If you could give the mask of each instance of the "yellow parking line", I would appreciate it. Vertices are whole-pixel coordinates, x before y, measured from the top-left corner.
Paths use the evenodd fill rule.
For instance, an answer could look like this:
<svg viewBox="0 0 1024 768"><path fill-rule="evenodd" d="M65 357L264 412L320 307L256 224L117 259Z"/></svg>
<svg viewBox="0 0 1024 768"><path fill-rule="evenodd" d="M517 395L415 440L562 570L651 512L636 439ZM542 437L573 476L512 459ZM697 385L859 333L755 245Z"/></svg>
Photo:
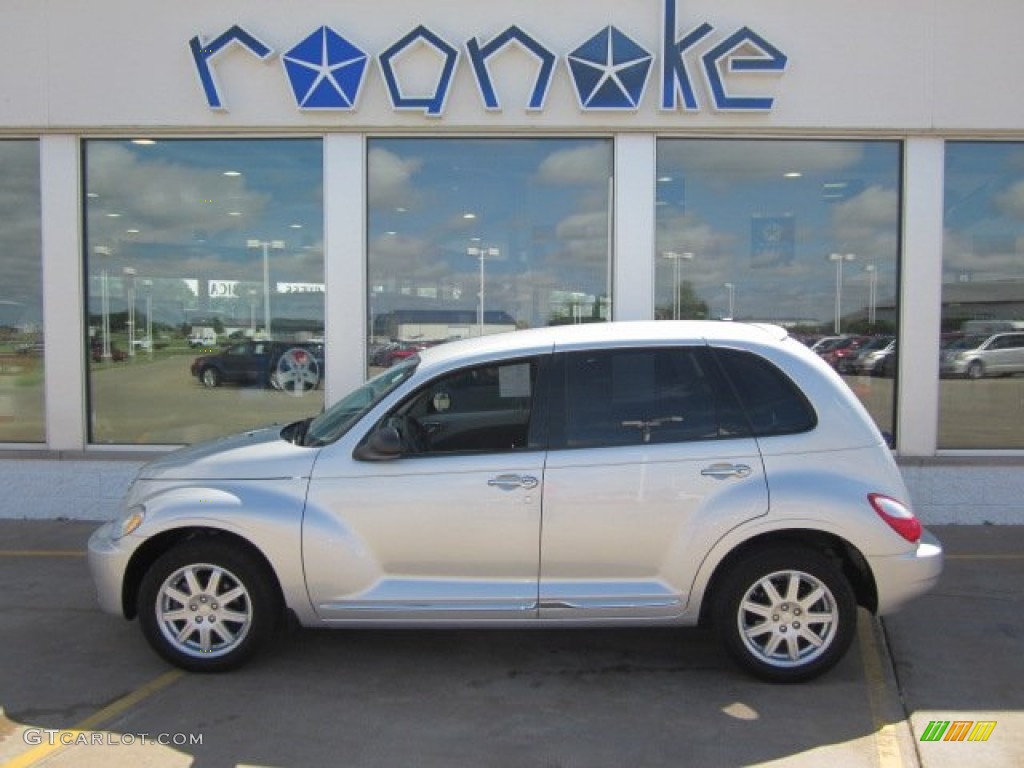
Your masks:
<svg viewBox="0 0 1024 768"><path fill-rule="evenodd" d="M83 550L0 550L0 557L84 557L87 553Z"/></svg>
<svg viewBox="0 0 1024 768"><path fill-rule="evenodd" d="M67 729L60 730L69 733L93 730L98 726L117 717L143 700L165 688L184 676L184 672L180 670L171 670L127 694ZM0 768L27 768L69 745L63 743L59 738L40 745L4 763Z"/></svg>
<svg viewBox="0 0 1024 768"><path fill-rule="evenodd" d="M874 634L874 617L861 616L857 626L858 637L868 690L869 708L874 730L874 738L879 768L900 768L904 765L895 724L887 723L883 713L886 694L886 682L880 650Z"/></svg>

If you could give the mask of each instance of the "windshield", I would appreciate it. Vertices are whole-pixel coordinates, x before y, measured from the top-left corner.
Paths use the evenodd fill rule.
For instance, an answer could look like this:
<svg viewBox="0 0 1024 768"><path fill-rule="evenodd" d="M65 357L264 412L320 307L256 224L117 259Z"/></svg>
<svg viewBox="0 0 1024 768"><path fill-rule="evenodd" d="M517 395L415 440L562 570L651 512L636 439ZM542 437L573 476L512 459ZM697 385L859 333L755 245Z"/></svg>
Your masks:
<svg viewBox="0 0 1024 768"><path fill-rule="evenodd" d="M892 337L876 337L865 343L862 347L863 350L881 350L886 348L892 341Z"/></svg>
<svg viewBox="0 0 1024 768"><path fill-rule="evenodd" d="M321 446L335 441L388 394L413 374L419 362L419 358L414 356L376 376L315 418L310 422L302 442L306 446Z"/></svg>
<svg viewBox="0 0 1024 768"><path fill-rule="evenodd" d="M972 335L963 337L951 343L948 348L956 350L969 350L977 348L990 337L983 335Z"/></svg>

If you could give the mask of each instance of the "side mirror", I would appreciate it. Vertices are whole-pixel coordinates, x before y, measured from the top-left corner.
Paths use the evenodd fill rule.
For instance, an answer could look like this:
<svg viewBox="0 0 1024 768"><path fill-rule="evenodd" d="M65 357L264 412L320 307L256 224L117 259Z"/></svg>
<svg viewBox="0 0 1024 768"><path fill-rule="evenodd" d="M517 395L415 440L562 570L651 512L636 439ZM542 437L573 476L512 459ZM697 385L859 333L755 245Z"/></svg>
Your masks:
<svg viewBox="0 0 1024 768"><path fill-rule="evenodd" d="M358 446L352 454L355 459L363 461L376 461L396 459L402 455L402 442L401 437L397 429L391 426L386 426L375 430L369 437Z"/></svg>

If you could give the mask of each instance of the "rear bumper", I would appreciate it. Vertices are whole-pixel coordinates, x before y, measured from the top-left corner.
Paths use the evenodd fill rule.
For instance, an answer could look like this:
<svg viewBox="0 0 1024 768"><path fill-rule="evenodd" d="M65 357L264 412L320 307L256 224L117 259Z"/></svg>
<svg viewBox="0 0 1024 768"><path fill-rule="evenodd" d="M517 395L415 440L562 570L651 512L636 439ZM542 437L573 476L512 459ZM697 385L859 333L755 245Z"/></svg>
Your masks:
<svg viewBox="0 0 1024 768"><path fill-rule="evenodd" d="M942 547L938 539L926 531L915 549L908 553L902 555L871 558L871 565L874 572L878 596L877 615L883 615L897 611L910 601L929 591L937 584L943 568L944 556Z"/></svg>

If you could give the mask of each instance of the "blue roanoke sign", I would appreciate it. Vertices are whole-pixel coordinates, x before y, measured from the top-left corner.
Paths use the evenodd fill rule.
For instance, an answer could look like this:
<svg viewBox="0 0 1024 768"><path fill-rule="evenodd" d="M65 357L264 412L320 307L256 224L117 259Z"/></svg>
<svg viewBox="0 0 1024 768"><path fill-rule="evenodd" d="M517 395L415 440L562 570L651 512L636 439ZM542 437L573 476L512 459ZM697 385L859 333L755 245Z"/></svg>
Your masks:
<svg viewBox="0 0 1024 768"><path fill-rule="evenodd" d="M745 26L719 40L711 23L704 22L678 38L675 0L663 0L659 109L666 112L696 112L702 108L692 70L704 79L713 110L724 112L770 112L774 105L774 97L734 93L726 86L729 74L757 73L780 74L786 70L788 57L768 40ZM654 53L616 27L609 24L563 57L581 110L585 112L638 110L655 67ZM328 26L322 26L278 56L299 109L355 111L372 56L346 36ZM417 111L431 117L442 117L462 50L425 26L420 24L375 57L394 109ZM537 74L526 106L529 111L543 111L560 56L515 24L487 41L474 36L463 45L484 108L495 112L503 108L489 68L490 60L513 45L538 60ZM213 67L218 56L230 48L240 48L266 62L277 54L271 47L238 24L207 40L197 35L188 42L208 106L217 111L225 108ZM433 50L440 65L434 87L426 93L409 93L402 83L402 54L418 47ZM691 71L686 54L696 61Z"/></svg>

